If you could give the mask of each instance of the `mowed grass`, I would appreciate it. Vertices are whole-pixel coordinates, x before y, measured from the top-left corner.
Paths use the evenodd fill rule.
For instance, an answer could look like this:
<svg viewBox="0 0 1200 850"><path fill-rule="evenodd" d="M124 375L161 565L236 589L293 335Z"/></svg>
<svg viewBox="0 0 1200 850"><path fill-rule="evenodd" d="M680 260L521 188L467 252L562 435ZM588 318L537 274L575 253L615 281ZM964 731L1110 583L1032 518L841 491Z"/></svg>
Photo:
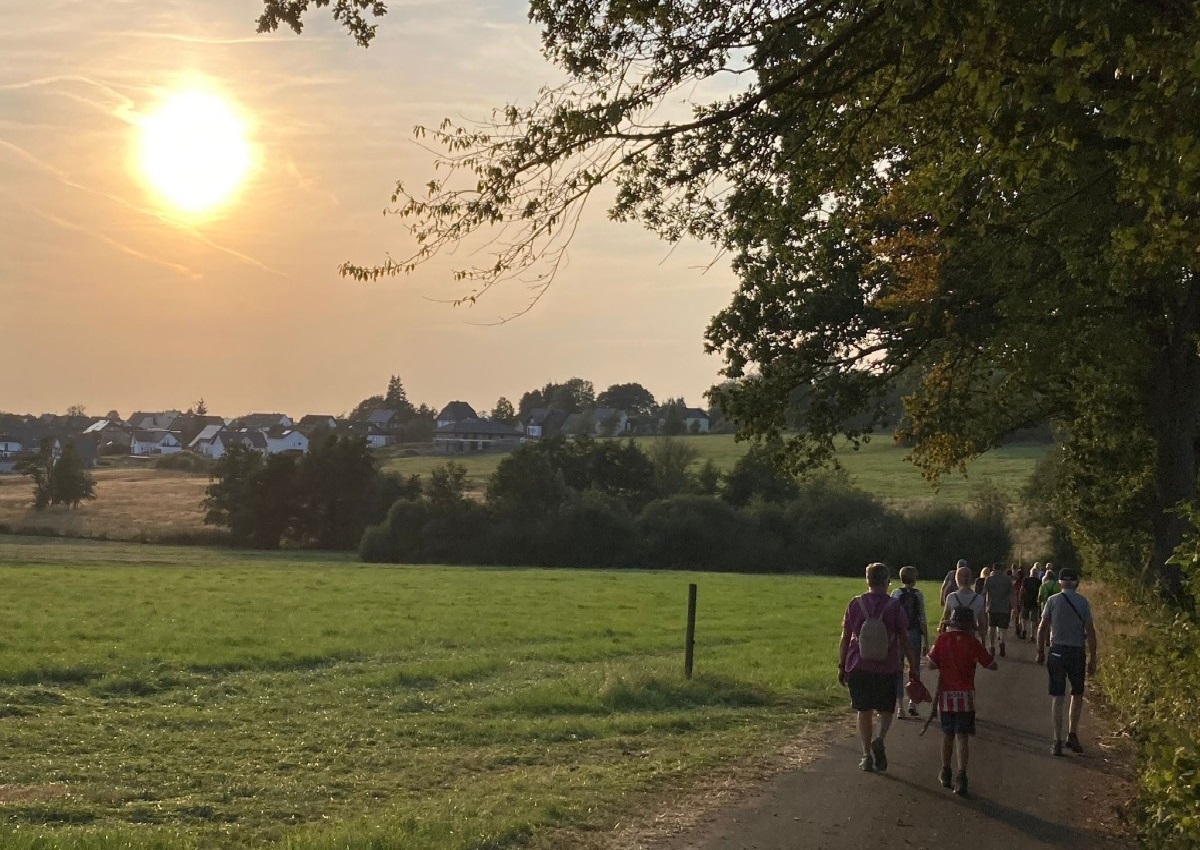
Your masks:
<svg viewBox="0 0 1200 850"><path fill-rule="evenodd" d="M840 579L675 573L366 566L344 559L0 536L3 629L0 649L0 846L7 848L414 848L447 850L580 847L664 789L729 762L771 750L845 702L832 674L841 613L860 582ZM695 678L682 677L687 583L699 584Z"/></svg>
<svg viewBox="0 0 1200 850"><path fill-rule="evenodd" d="M204 529L202 503L209 480L207 475L167 470L120 468L99 468L92 471L97 499L83 503L77 510L59 506L39 512L32 510L32 482L24 475L0 475L0 522L13 529L28 528L45 529L73 536L106 536L116 539L156 538L172 534L194 534Z"/></svg>

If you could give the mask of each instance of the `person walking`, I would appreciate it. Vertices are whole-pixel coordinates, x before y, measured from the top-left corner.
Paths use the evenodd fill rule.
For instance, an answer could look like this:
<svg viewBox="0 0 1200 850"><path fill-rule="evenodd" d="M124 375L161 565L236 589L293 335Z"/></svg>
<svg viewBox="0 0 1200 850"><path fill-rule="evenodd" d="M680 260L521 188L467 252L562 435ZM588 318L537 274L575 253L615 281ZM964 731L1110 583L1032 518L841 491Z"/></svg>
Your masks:
<svg viewBox="0 0 1200 850"><path fill-rule="evenodd" d="M895 676L903 671L904 658L909 658L910 676L917 676L918 657L908 642L908 619L901 605L887 594L890 577L888 567L880 561L867 565L865 573L867 592L850 600L844 614L838 664L838 682L849 689L852 706L857 713L857 724L863 752L860 768L865 772L885 771L888 765L885 740L894 716L896 703ZM879 722L877 735L874 724L876 714Z"/></svg>
<svg viewBox="0 0 1200 850"><path fill-rule="evenodd" d="M1049 597L1043 610L1037 633L1037 663L1046 665L1049 676L1049 693L1052 705L1052 720L1054 736L1051 752L1056 756L1062 756L1064 746L1077 754L1084 751L1078 737L1078 729L1083 706L1083 697L1086 677L1094 677L1097 667L1097 637L1088 600L1077 592L1078 574L1074 569L1064 568L1060 576L1061 590ZM1067 682L1072 688L1065 742L1063 736L1064 706Z"/></svg>
<svg viewBox="0 0 1200 850"><path fill-rule="evenodd" d="M939 608L944 606L947 595L957 589L957 581L956 579L958 570L966 568L969 569L969 565L967 559L959 559L956 563L955 567L947 573L942 582L939 599Z"/></svg>
<svg viewBox="0 0 1200 850"><path fill-rule="evenodd" d="M975 706L975 665L994 671L998 666L994 658L975 636L974 612L969 607L960 606L955 609L947 630L938 637L927 656L930 668L939 670L939 681L937 710L943 734L940 780L943 786L964 797L968 795L968 781L969 739L976 731ZM956 749L958 756L958 772L952 776L952 762Z"/></svg>
<svg viewBox="0 0 1200 850"><path fill-rule="evenodd" d="M898 572L902 586L892 593L892 597L899 601L908 619L908 642L918 656L927 653L929 648L929 640L925 604L922 592L916 588L917 570L912 566L905 566ZM896 675L896 689L897 699L896 714L898 720L903 718L903 701L905 694L904 678L902 673ZM910 697L907 710L909 716L917 716L919 712L915 704ZM919 665L916 673L919 678ZM913 671L910 667L910 679Z"/></svg>
<svg viewBox="0 0 1200 850"><path fill-rule="evenodd" d="M996 655L998 650L999 657L1006 657L1006 635L1011 622L1013 602L1013 579L996 567L986 579L984 585L985 604L987 615L987 645L991 654Z"/></svg>
<svg viewBox="0 0 1200 850"><path fill-rule="evenodd" d="M941 630L945 630L951 620L955 610L960 607L968 607L973 611L975 622L975 628L981 641L984 639L985 607L984 595L974 592L971 588L973 581L970 567L960 567L956 572L956 579L957 589L946 595L941 620Z"/></svg>
<svg viewBox="0 0 1200 850"><path fill-rule="evenodd" d="M1021 598L1021 617L1027 638L1031 641L1036 640L1036 630L1040 615L1040 610L1038 602L1041 584L1040 576L1032 573L1022 581Z"/></svg>
<svg viewBox="0 0 1200 850"><path fill-rule="evenodd" d="M1047 563L1038 594L1038 605L1039 611L1043 610L1049 597L1060 592L1061 587L1051 563Z"/></svg>
<svg viewBox="0 0 1200 850"><path fill-rule="evenodd" d="M1025 638L1026 632L1022 614L1022 594L1023 584L1026 579L1026 569L1022 566L1015 569L1013 576L1011 594L1012 599L1011 620L1017 639L1021 640Z"/></svg>

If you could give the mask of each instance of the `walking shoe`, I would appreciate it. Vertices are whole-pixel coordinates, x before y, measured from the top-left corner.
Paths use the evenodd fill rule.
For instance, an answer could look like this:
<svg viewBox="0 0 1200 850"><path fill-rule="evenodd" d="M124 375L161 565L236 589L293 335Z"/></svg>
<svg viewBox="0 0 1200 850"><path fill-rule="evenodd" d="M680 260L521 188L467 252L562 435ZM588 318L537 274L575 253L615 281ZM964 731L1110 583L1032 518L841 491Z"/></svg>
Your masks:
<svg viewBox="0 0 1200 850"><path fill-rule="evenodd" d="M1001 642L999 648L999 653L1000 657L1006 657L1006 644L1003 642Z"/></svg>
<svg viewBox="0 0 1200 850"><path fill-rule="evenodd" d="M939 777L941 783L943 787L948 789L952 788L952 772L950 767L942 767Z"/></svg>
<svg viewBox="0 0 1200 850"><path fill-rule="evenodd" d="M1075 733L1071 733L1066 740L1065 745L1067 748L1078 754L1083 753L1083 748Z"/></svg>
<svg viewBox="0 0 1200 850"><path fill-rule="evenodd" d="M1058 740L1054 740L1051 751L1052 755L1057 756L1063 756L1063 742Z"/></svg>
<svg viewBox="0 0 1200 850"><path fill-rule="evenodd" d="M883 772L887 770L888 763L883 738L877 737L872 743L871 747L873 755L876 770Z"/></svg>
<svg viewBox="0 0 1200 850"><path fill-rule="evenodd" d="M865 755L860 762L860 770L864 772L875 772L875 766L873 758L871 755Z"/></svg>
<svg viewBox="0 0 1200 850"><path fill-rule="evenodd" d="M953 793L964 798L968 796L968 779L965 771L957 773L953 789Z"/></svg>
<svg viewBox="0 0 1200 850"><path fill-rule="evenodd" d="M908 708L908 714L911 716L919 716L919 712L914 704L910 704Z"/></svg>

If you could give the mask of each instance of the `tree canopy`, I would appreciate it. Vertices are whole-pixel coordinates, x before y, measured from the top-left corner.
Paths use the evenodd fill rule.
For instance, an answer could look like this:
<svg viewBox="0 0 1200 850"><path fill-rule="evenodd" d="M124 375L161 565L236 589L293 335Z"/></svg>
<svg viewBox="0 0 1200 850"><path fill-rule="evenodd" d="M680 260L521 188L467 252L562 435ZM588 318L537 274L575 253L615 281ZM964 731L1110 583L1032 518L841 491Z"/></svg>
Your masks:
<svg viewBox="0 0 1200 850"><path fill-rule="evenodd" d="M1200 214L1200 152L1193 107L1200 80L1200 9L1185 0L1038 3L1031 0L792 0L530 1L546 55L569 75L565 85L545 88L530 105L507 105L488 123L418 129L445 149L436 177L415 192L398 183L392 201L419 246L411 257L374 266L345 265L342 272L365 280L405 272L478 232L503 227L507 236L485 262L455 271L471 299L539 264L548 286L586 200L601 185L613 186L612 218L639 221L666 240L705 239L732 263L740 288L707 330L707 347L724 358L729 379L713 398L747 435L781 445L792 469L831 458L837 436L866 437L897 384L910 386L901 436L930 478L955 469L1018 428L1051 418L1067 426L1059 507L1080 537L1153 572L1174 593L1180 576L1164 563L1187 527L1174 505L1195 496L1200 415ZM343 1L341 21L363 40ZM267 3L301 13L307 3Z"/></svg>

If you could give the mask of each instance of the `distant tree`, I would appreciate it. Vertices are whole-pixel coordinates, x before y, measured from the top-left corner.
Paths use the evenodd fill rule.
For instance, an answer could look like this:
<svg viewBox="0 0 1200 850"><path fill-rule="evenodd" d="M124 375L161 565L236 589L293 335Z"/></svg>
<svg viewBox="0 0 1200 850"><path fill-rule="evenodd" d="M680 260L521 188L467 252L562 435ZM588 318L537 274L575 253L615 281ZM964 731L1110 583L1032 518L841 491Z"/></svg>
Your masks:
<svg viewBox="0 0 1200 850"><path fill-rule="evenodd" d="M436 426L435 413L427 412L423 414L419 413L415 415L404 425L402 434L404 442L419 443L432 441Z"/></svg>
<svg viewBox="0 0 1200 850"><path fill-rule="evenodd" d="M123 421L122 418L117 410L113 409L106 413L105 418L110 421Z"/></svg>
<svg viewBox="0 0 1200 850"><path fill-rule="evenodd" d="M569 413L579 413L595 405L595 393L593 383L574 376L562 384L553 386L552 392L545 393L549 400L549 407Z"/></svg>
<svg viewBox="0 0 1200 850"><path fill-rule="evenodd" d="M449 461L434 468L431 472L425 487L425 494L429 504L435 511L445 511L455 508L464 500L467 481L467 468L456 461Z"/></svg>
<svg viewBox="0 0 1200 850"><path fill-rule="evenodd" d="M740 458L726 475L721 492L722 498L734 506L743 507L756 498L768 502L779 503L786 502L796 497L799 491L799 484L795 476L781 468L776 459L776 452L766 445L756 444Z"/></svg>
<svg viewBox="0 0 1200 850"><path fill-rule="evenodd" d="M193 408L195 415L203 416L208 414L208 409L205 401L203 397L201 397L194 403Z"/></svg>
<svg viewBox="0 0 1200 850"><path fill-rule="evenodd" d="M67 417L81 417L86 416L86 409L84 405L80 404L75 404L68 407L66 413Z"/></svg>
<svg viewBox="0 0 1200 850"><path fill-rule="evenodd" d="M386 392L383 399L383 407L397 412L400 416L401 422L405 423L416 414L416 410L409 400L399 375L392 375L389 380Z"/></svg>
<svg viewBox="0 0 1200 850"><path fill-rule="evenodd" d="M263 459L261 455L240 445L233 445L216 463L212 471L212 481L206 489L206 496L202 503L205 510L204 523L228 528L232 542L236 545L248 545L252 541L257 523L255 499L255 480L263 465Z"/></svg>
<svg viewBox="0 0 1200 850"><path fill-rule="evenodd" d="M511 402L506 397L500 397L497 401L494 408L491 412L490 417L492 421L511 425L515 423L517 419L517 414Z"/></svg>
<svg viewBox="0 0 1200 850"><path fill-rule="evenodd" d="M50 504L65 504L76 509L81 501L95 499L95 484L92 476L84 466L75 444L72 440L68 439L62 442L60 457L54 465L50 477Z"/></svg>
<svg viewBox="0 0 1200 850"><path fill-rule="evenodd" d="M385 400L383 395L374 395L366 398L359 402L351 412L348 417L351 421L358 422L365 421L374 410L385 408Z"/></svg>
<svg viewBox="0 0 1200 850"><path fill-rule="evenodd" d="M699 457L698 449L686 442L668 438L654 440L650 445L649 456L654 466L656 488L660 497L664 498L691 491L694 487L694 479L689 470L691 466Z"/></svg>
<svg viewBox="0 0 1200 850"><path fill-rule="evenodd" d="M579 418L573 425L571 432L573 434L583 436L591 436L595 434L597 425L594 411L590 410L586 410L579 414Z"/></svg>
<svg viewBox="0 0 1200 850"><path fill-rule="evenodd" d="M380 505L380 477L365 439L360 436L340 436L331 433L318 441L310 442L310 450L299 460L298 479L298 509L292 532L299 541L328 549L349 549L357 545L366 526L381 518L385 506Z"/></svg>
<svg viewBox="0 0 1200 850"><path fill-rule="evenodd" d="M621 409L631 416L638 415L648 415L656 405L655 397L641 383L626 383L611 385L596 397L596 407Z"/></svg>
<svg viewBox="0 0 1200 850"><path fill-rule="evenodd" d="M662 434L669 437L681 435L687 433L687 424L684 417L685 406L682 399L670 400L661 408L662 424Z"/></svg>
<svg viewBox="0 0 1200 850"><path fill-rule="evenodd" d="M595 406L595 392L593 383L577 377L573 377L562 383L548 383L540 389L527 392L521 398L518 409L519 414L522 419L536 408L550 408L570 413L578 413Z"/></svg>
<svg viewBox="0 0 1200 850"><path fill-rule="evenodd" d="M52 496L52 485L53 461L52 446L50 440L43 440L38 452L25 455L18 460L15 466L16 471L32 479L34 490L33 510L45 510L51 504Z"/></svg>
<svg viewBox="0 0 1200 850"><path fill-rule="evenodd" d="M500 513L523 520L534 520L556 512L563 503L568 491L561 472L555 467L548 452L533 446L525 446L514 451L501 460L487 487L487 502Z"/></svg>
<svg viewBox="0 0 1200 850"><path fill-rule="evenodd" d="M720 470L712 459L707 459L695 475L696 489L700 495L713 496L718 494L722 475Z"/></svg>

